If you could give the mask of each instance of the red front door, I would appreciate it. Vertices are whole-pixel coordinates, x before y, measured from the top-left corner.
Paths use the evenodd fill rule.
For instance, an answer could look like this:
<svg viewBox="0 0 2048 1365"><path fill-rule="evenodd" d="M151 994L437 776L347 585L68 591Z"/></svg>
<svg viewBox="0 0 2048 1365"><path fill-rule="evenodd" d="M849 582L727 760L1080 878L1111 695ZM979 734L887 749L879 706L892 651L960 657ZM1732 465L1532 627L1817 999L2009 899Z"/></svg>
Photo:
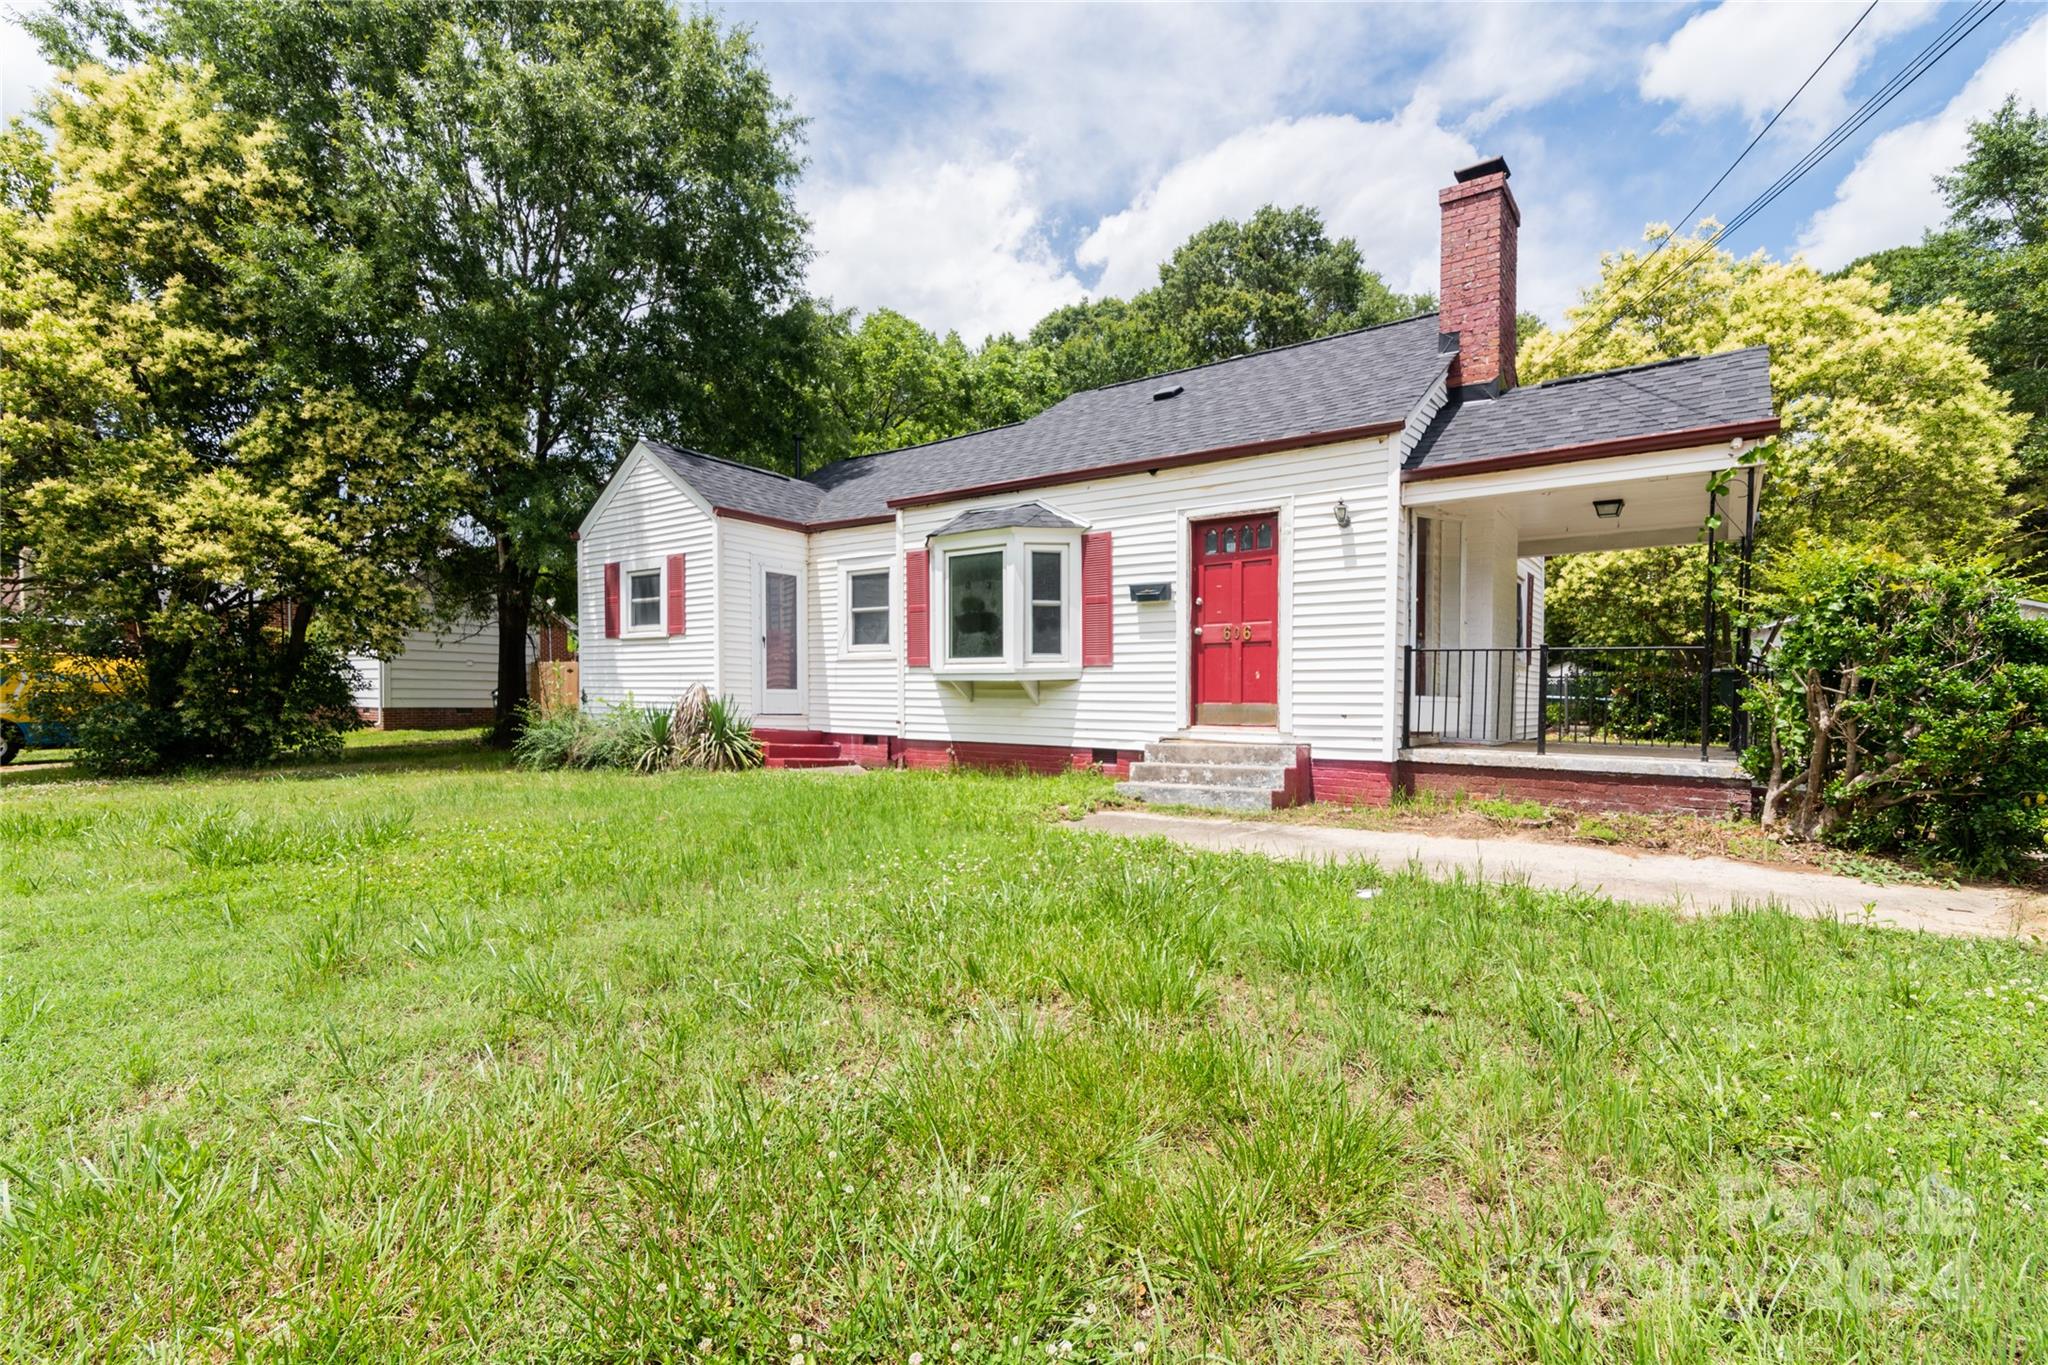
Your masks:
<svg viewBox="0 0 2048 1365"><path fill-rule="evenodd" d="M1198 523L1193 526L1192 561L1195 567L1193 717L1196 724L1269 726L1277 724L1278 517L1271 513Z"/></svg>

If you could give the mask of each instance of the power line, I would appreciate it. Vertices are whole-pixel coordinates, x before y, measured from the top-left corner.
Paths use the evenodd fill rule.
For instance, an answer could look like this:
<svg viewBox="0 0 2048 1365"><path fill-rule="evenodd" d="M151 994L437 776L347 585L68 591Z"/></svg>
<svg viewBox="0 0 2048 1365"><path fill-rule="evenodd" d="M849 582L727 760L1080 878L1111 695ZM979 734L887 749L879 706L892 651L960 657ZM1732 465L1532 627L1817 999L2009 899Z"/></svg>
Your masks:
<svg viewBox="0 0 2048 1365"><path fill-rule="evenodd" d="M1776 109L1767 122L1720 175L1674 223L1678 226L1690 224L1695 213L1742 163L1848 41L1860 28L1877 6L1879 0L1872 0L1789 97ZM1673 234L1662 238L1638 259L1628 274L1616 287L1617 292L1623 290L1675 235L1676 227Z"/></svg>
<svg viewBox="0 0 2048 1365"><path fill-rule="evenodd" d="M1653 300L1728 236L1740 229L1869 123L1872 119L2000 9L2007 0L1977 0L1972 5L1781 176L1678 263L1661 272L1657 280L1632 302L1637 308ZM1609 326L1622 310L1625 302L1618 300L1598 326Z"/></svg>

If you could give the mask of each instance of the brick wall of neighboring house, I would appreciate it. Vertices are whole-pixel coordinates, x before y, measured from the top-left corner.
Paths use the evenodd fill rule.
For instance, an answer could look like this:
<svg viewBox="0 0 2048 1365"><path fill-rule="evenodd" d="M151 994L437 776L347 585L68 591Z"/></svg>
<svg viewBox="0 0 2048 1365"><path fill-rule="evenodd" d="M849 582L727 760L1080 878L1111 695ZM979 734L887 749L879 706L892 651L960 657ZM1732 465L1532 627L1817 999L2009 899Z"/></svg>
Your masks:
<svg viewBox="0 0 2048 1365"><path fill-rule="evenodd" d="M385 730L473 728L492 724L495 717L491 706L461 708L428 708L406 707L389 708L359 707L356 713L368 728Z"/></svg>
<svg viewBox="0 0 2048 1365"><path fill-rule="evenodd" d="M1752 793L1748 779L1698 778L1503 768L1409 762L1400 765L1399 780L1404 790L1445 795L1496 796L1530 800L1576 809L1653 813L1686 812L1720 816L1733 811L1747 813Z"/></svg>
<svg viewBox="0 0 2048 1365"><path fill-rule="evenodd" d="M546 623L536 623L533 629L538 660L544 662L557 662L577 659L577 652L571 641L569 629L565 621L554 620Z"/></svg>

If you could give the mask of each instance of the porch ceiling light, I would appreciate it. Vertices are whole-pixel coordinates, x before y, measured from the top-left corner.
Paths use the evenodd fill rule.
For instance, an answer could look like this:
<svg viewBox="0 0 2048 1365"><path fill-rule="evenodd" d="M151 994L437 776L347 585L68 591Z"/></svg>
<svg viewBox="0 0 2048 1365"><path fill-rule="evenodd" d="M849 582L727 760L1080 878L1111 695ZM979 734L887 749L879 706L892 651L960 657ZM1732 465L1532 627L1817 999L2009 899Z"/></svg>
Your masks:
<svg viewBox="0 0 2048 1365"><path fill-rule="evenodd" d="M1333 514L1336 525L1340 528L1348 528L1351 523L1351 517L1348 507L1344 501L1340 499L1333 509Z"/></svg>
<svg viewBox="0 0 2048 1365"><path fill-rule="evenodd" d="M1625 504L1623 499L1616 498L1612 499L1601 499L1593 501L1593 507L1597 516L1604 519L1618 519L1621 515Z"/></svg>

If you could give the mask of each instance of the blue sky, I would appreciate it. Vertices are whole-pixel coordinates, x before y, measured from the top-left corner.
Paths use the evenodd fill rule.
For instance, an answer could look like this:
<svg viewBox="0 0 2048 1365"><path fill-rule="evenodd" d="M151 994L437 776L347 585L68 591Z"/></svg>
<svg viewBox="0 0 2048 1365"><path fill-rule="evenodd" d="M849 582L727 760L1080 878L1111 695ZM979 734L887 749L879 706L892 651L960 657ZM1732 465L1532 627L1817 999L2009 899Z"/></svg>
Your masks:
<svg viewBox="0 0 2048 1365"><path fill-rule="evenodd" d="M808 124L809 167L799 193L819 249L810 282L844 307L890 306L976 342L991 330L1024 329L1051 307L1088 295L1131 292L1153 281L1159 260L1197 226L1269 202L1314 204L1397 289L1435 288L1436 190L1456 167L1495 152L1508 157L1523 214L1521 303L1555 321L1596 269L1598 251L1637 241L1645 222L1673 220L1705 189L1864 8L1843 4L1565 5L720 5L722 16L753 27L768 70ZM1930 177L1959 158L1966 124L2012 91L2048 108L2048 8L2012 2L1729 244L1836 266L1868 250L1912 240L1942 216ZM1961 6L1885 0L1703 211L1729 217L1935 36ZM17 29L0 29L0 111L22 109L44 75Z"/></svg>

